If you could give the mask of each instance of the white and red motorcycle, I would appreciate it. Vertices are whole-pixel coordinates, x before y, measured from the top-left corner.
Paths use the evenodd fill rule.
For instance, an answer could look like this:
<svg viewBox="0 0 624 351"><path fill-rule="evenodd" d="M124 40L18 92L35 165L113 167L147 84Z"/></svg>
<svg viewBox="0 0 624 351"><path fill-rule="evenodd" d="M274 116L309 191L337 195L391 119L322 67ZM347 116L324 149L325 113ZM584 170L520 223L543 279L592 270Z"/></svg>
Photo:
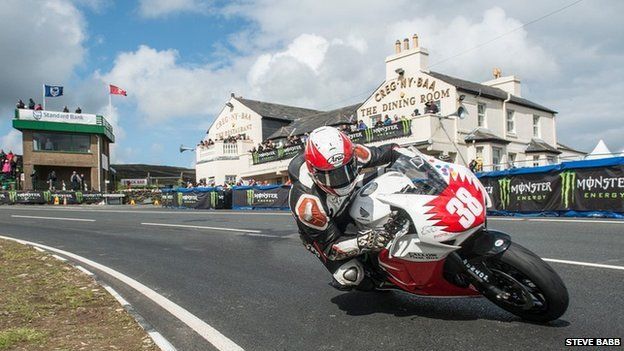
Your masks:
<svg viewBox="0 0 624 351"><path fill-rule="evenodd" d="M486 228L486 207L490 205L490 200L483 185L466 167L441 161L413 150L400 149L401 156L387 171L361 188L353 198L350 213L359 229L383 229L395 236L381 253L364 255L363 260L371 279L380 286L402 290L416 295L446 297L484 296L500 307L526 320L544 322L555 320L564 314L568 305L568 292L562 280L552 268L535 254L511 240L508 234Z"/></svg>

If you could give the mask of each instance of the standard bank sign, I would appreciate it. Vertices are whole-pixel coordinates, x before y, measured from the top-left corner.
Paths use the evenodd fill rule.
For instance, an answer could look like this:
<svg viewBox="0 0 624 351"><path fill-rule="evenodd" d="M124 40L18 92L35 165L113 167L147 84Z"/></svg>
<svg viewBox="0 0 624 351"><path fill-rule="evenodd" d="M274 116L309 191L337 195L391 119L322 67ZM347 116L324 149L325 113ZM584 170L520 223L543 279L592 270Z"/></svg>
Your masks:
<svg viewBox="0 0 624 351"><path fill-rule="evenodd" d="M62 112L35 110L21 109L19 111L19 120L31 120L47 122L74 123L96 125L97 121L96 115L92 114L64 113Z"/></svg>

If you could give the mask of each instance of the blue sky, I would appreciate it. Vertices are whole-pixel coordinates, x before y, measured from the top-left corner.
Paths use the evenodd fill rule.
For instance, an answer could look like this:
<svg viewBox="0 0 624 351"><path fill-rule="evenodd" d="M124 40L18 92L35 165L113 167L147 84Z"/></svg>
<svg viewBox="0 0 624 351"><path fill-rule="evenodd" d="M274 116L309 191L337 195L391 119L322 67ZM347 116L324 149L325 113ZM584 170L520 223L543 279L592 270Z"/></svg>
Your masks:
<svg viewBox="0 0 624 351"><path fill-rule="evenodd" d="M167 0L112 1L101 0L7 0L0 3L0 78L0 114L0 143L6 148L19 149L20 133L11 129L12 110L17 97L41 99L41 83L57 83L66 86L65 97L48 101L48 107L81 106L83 111L108 114L107 81L128 90L129 97L114 97L115 112L107 118L115 125L117 140L113 153L113 162L163 164L189 166L194 162L192 153L178 154L179 144L193 145L201 138L231 92L249 98L321 109L329 109L363 101L384 77L384 57L391 53L394 40L419 33L422 45L429 49L431 63L446 59L507 32L502 38L435 66L436 71L475 81L489 80L492 67L501 67L504 74L515 74L523 80L523 96L558 111L558 134L560 142L588 151L602 138L614 152L624 149L624 127L617 117L624 108L624 67L623 26L617 16L624 11L623 2L602 0L586 1L563 0L518 2L514 1L417 1L397 0L391 3L375 1L347 1L335 2L271 0L242 1ZM521 25L573 3L569 8L518 30ZM30 13L31 23L25 25L23 13Z"/></svg>

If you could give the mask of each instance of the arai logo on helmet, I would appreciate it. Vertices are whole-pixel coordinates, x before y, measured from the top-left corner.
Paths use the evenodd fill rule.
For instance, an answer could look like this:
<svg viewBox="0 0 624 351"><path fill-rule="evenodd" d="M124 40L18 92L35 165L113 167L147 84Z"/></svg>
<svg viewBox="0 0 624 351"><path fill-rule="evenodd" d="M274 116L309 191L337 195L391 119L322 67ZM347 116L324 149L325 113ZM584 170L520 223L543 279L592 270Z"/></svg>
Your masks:
<svg viewBox="0 0 624 351"><path fill-rule="evenodd" d="M331 156L327 159L328 163L329 163L335 166L341 165L345 157L346 156L342 153L339 153Z"/></svg>

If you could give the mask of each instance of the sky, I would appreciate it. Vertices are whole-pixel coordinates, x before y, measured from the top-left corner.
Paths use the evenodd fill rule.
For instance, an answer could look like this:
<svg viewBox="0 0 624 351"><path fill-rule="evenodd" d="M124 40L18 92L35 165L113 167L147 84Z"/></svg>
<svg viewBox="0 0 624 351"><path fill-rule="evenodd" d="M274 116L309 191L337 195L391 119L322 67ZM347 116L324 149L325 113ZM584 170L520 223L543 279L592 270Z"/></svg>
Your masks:
<svg viewBox="0 0 624 351"><path fill-rule="evenodd" d="M490 80L492 67L500 67L504 75L517 75L522 81L522 96L557 111L558 142L589 152L602 138L613 151L624 151L624 64L624 23L620 18L624 10L624 2L615 0L488 1L414 0L371 1L267 0L250 1L166 0L111 1L107 0L2 0L0 10L0 147L21 153L21 132L12 129L11 120L17 98L41 100L42 83L64 85L65 96L47 100L47 109L60 110L66 105L73 111L79 105L85 113L103 114L113 124L116 138L111 157L113 163L142 163L190 167L194 161L194 153L178 153L179 144L193 146L200 140L232 92L247 98L324 110L336 108L364 101L385 78L384 58L393 52L393 42L418 32L421 46L428 48L431 70L478 82ZM108 109L108 83L127 89L128 97L114 96L112 114ZM574 4L545 18L551 12Z"/></svg>

